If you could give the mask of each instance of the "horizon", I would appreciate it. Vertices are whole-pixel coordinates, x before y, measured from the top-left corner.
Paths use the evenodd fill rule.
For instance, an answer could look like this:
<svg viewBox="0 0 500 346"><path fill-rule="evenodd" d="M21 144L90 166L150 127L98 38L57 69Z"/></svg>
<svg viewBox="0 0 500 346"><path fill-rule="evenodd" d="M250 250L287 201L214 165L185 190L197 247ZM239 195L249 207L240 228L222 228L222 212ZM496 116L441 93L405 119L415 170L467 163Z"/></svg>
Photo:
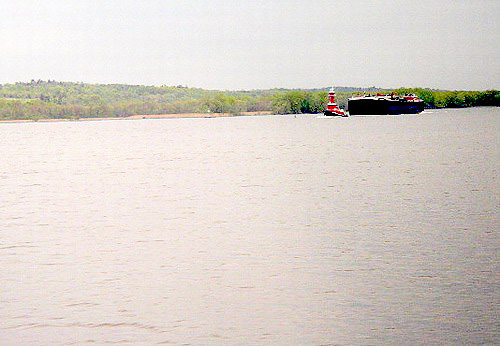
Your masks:
<svg viewBox="0 0 500 346"><path fill-rule="evenodd" d="M209 89L201 87L178 84L169 85L165 84L156 85L154 84L141 84L119 83L95 83L80 81L66 81L50 79L46 80L33 78L27 81L20 81L0 83L0 87L4 85L27 84L32 84L32 81L38 82L40 81L44 83L70 83L77 84L100 85L121 85L134 86L157 87L177 87L199 89L210 91L219 91L223 92L238 91L247 91L284 90L319 90L332 88L341 88L380 89L385 90L408 89L422 89L434 91L479 91L498 90L493 88L479 89L450 89L434 88L423 86L407 86L389 87L375 86L377 85L365 86L332 85L319 87L302 87L294 88L278 87L264 88L242 89Z"/></svg>
<svg viewBox="0 0 500 346"><path fill-rule="evenodd" d="M498 59L500 28L497 18L500 13L500 2L485 0L476 2L444 0L437 3L433 1L362 1L292 0L285 2L277 0L234 1L229 5L224 0L214 0L209 7L201 0L167 1L110 0L105 2L69 2L61 0L21 0L0 4L0 29L3 39L3 53L0 57L1 84L33 79L84 80L89 84L166 85L186 85L209 90L312 89L320 85L356 85L362 89L376 85L386 89L415 86L441 90L478 90L499 89L500 63Z"/></svg>

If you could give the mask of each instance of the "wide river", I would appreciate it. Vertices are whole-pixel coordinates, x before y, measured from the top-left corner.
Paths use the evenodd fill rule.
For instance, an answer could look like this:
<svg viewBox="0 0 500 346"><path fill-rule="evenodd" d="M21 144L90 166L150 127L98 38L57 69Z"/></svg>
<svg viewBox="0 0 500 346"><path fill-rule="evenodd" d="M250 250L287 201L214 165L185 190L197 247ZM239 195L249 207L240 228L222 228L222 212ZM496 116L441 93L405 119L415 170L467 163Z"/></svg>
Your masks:
<svg viewBox="0 0 500 346"><path fill-rule="evenodd" d="M271 116L226 118L0 124L0 345L104 344L241 345L420 344L499 343L499 168L500 108L471 108L427 111L419 115L330 118L311 116Z"/></svg>

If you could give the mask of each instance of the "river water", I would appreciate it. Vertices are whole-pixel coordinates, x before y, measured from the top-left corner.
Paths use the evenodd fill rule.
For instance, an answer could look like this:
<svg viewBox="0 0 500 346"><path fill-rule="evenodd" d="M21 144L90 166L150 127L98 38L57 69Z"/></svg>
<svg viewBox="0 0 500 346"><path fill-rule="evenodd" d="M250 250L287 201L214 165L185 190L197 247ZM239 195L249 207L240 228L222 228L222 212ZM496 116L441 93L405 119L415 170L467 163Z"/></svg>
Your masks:
<svg viewBox="0 0 500 346"><path fill-rule="evenodd" d="M450 110L435 110L416 115L324 119L313 116L271 116L226 118L0 124L0 343L4 345L94 344L289 345L370 344L462 344L499 342L499 232L498 156L500 111L497 107Z"/></svg>

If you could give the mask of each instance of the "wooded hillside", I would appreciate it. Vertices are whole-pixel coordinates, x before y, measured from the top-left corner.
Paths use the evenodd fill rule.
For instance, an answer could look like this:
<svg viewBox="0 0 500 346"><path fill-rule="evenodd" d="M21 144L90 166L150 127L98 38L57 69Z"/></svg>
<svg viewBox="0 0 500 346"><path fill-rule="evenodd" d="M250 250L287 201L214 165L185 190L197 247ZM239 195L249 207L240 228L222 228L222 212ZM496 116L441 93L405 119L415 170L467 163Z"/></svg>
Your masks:
<svg viewBox="0 0 500 346"><path fill-rule="evenodd" d="M225 91L207 90L179 85L175 86L153 86L114 84L95 84L33 80L31 82L0 85L0 119L80 118L87 117L122 117L139 114L195 113L234 113L260 111L271 111L275 113L319 113L324 109L327 101L327 88L297 90L283 89L252 90L246 91ZM373 87L369 88L335 87L337 94L337 102L341 107L346 108L347 98L353 95L381 92L394 92L398 94L415 93L425 101L428 107L463 107L487 105L492 106L500 106L500 94L497 90L483 91L441 91L418 88L411 89L405 88L390 90Z"/></svg>

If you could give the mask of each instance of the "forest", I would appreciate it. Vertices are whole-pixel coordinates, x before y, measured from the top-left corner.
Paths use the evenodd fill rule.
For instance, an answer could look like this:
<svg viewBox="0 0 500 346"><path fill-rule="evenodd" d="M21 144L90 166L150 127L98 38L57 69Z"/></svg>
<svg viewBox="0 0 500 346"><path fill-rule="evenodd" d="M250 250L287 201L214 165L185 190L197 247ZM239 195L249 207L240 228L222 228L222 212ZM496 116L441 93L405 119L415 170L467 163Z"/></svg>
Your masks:
<svg viewBox="0 0 500 346"><path fill-rule="evenodd" d="M207 90L179 85L175 86L153 86L114 84L96 84L34 80L26 83L22 82L0 85L0 120L23 119L36 120L48 118L60 118L73 119L97 117L124 117L132 115L166 114L177 113L228 113L237 115L243 112L268 111L277 114L320 113L326 106L328 88L308 89L276 89L227 91ZM450 91L414 88L385 89L373 87L368 88L336 87L337 102L341 107L346 108L348 98L354 95L376 93L415 94L424 100L427 108L465 107L482 106L500 106L500 92L496 90L478 91Z"/></svg>

